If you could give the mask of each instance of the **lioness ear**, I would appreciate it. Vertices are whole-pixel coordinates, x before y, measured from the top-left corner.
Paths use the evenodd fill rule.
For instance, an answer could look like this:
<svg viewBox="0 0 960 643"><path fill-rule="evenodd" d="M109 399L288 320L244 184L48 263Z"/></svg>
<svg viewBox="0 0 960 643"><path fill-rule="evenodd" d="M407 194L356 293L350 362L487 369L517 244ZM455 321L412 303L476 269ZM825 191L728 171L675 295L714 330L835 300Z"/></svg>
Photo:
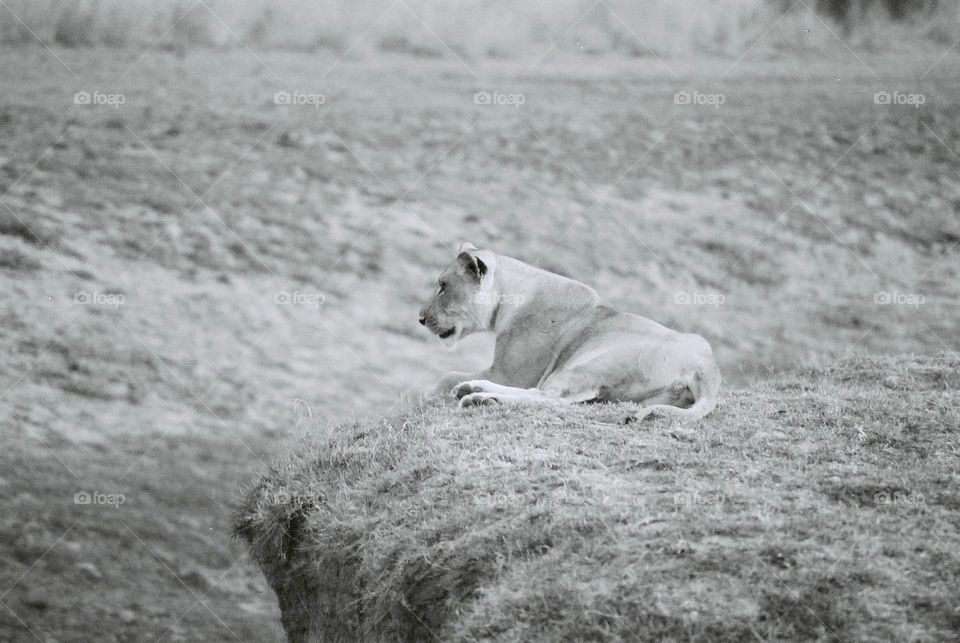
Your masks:
<svg viewBox="0 0 960 643"><path fill-rule="evenodd" d="M471 251L475 251L478 249L472 243L466 242L462 242L459 247L458 253L462 253Z"/></svg>
<svg viewBox="0 0 960 643"><path fill-rule="evenodd" d="M467 251L463 251L457 256L458 260L468 275L473 277L478 283L487 272L487 265L477 256Z"/></svg>

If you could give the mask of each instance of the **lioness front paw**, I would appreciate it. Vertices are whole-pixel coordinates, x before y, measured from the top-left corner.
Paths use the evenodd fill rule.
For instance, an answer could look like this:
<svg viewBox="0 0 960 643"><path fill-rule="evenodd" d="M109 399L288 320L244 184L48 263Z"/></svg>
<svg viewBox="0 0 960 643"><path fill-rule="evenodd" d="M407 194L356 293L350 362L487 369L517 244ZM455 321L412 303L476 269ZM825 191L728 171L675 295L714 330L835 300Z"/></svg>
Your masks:
<svg viewBox="0 0 960 643"><path fill-rule="evenodd" d="M459 406L461 408L465 408L479 406L494 405L499 404L499 400L494 395L481 392L466 395L460 399Z"/></svg>
<svg viewBox="0 0 960 643"><path fill-rule="evenodd" d="M456 399L461 400L466 396L476 393L484 392L484 389L479 381L473 380L475 381L466 381L459 384L452 389L451 393Z"/></svg>

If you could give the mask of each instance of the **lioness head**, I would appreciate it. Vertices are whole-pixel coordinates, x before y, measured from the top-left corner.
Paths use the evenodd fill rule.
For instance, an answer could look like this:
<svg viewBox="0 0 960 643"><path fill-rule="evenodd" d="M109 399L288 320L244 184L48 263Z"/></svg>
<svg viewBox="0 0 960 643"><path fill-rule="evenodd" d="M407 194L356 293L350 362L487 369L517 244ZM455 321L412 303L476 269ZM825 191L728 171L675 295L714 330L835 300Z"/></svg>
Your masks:
<svg viewBox="0 0 960 643"><path fill-rule="evenodd" d="M488 302L491 298L485 295L492 287L492 271L495 260L493 254L479 251L471 244L465 243L460 246L456 259L440 275L433 295L420 312L419 322L451 346L464 336L479 330L485 330L489 322Z"/></svg>

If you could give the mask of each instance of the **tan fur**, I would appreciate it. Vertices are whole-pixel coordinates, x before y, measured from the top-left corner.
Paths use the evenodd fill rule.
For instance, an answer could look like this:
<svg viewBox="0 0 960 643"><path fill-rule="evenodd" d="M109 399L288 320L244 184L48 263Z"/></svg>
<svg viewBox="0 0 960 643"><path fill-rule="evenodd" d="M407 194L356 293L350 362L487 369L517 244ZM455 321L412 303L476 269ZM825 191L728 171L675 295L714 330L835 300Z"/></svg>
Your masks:
<svg viewBox="0 0 960 643"><path fill-rule="evenodd" d="M451 344L472 332L491 331L497 336L493 364L481 373L450 372L436 386L437 393L453 393L461 407L492 403L517 404L555 404L608 401L636 402L642 405L641 417L653 414L678 416L691 420L702 418L714 409L722 378L708 342L698 335L677 332L646 318L603 306L595 290L577 281L533 267L518 260L462 244L456 261L441 274L437 291L421 312L421 323Z"/></svg>

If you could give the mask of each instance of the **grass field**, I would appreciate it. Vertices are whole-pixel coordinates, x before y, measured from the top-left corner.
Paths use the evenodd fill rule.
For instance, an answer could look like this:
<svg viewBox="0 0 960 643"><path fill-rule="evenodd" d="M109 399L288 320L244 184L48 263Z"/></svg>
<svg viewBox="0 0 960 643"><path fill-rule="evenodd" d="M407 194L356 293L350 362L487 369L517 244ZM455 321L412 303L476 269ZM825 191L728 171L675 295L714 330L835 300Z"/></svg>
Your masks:
<svg viewBox="0 0 960 643"><path fill-rule="evenodd" d="M229 543L231 513L243 487L302 435L409 404L444 370L485 365L490 340L473 337L449 353L416 325L416 310L458 242L465 239L587 281L613 304L710 338L735 400L746 400L752 385L803 365L822 366L849 354L935 353L955 349L960 209L957 57L942 50L909 58L846 52L786 60L556 59L486 62L392 57L340 61L326 53L69 49L33 46L0 51L0 286L4 332L0 334L1 422L7 434L0 460L0 639L277 640L282 633L274 597L239 545ZM925 95L923 106L874 103L877 91ZM824 401L802 411L844 425L858 422ZM953 480L935 457L928 475ZM901 398L895 387L887 394L886 409ZM476 92L490 92L491 104L477 104ZM675 94L686 91L692 104L677 104Z"/></svg>

